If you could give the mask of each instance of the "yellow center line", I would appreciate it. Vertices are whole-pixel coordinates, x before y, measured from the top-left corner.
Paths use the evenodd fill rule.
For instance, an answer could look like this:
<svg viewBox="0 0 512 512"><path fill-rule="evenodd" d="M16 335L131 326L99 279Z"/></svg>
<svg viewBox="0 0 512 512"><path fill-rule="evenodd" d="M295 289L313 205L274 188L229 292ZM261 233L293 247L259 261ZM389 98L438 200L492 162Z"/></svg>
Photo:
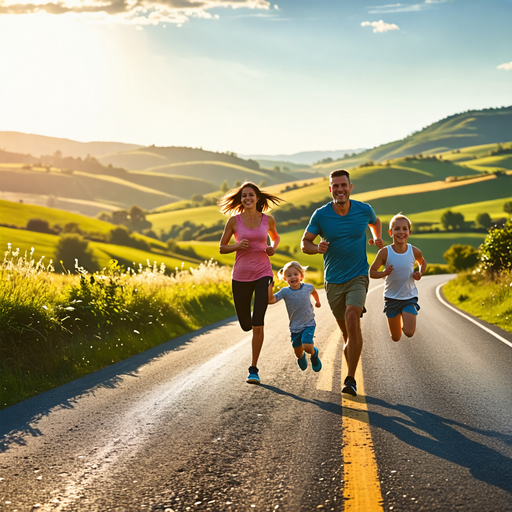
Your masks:
<svg viewBox="0 0 512 512"><path fill-rule="evenodd" d="M381 490L371 436L367 404L365 399L363 375L360 361L355 377L357 382L358 394L357 398L347 394L342 394L342 412L344 475L344 512L366 512L383 511Z"/></svg>
<svg viewBox="0 0 512 512"><path fill-rule="evenodd" d="M337 327L329 337L323 349L319 354L320 359L322 362L322 369L318 377L316 388L317 390L326 391L333 391L334 365L335 358L340 344L341 336L340 330Z"/></svg>

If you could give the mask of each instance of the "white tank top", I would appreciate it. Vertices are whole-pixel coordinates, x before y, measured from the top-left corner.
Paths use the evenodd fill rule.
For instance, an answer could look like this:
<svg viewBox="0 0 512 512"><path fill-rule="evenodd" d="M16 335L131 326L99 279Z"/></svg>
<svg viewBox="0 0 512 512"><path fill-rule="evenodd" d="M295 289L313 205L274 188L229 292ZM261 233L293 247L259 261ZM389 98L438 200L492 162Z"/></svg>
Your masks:
<svg viewBox="0 0 512 512"><path fill-rule="evenodd" d="M386 277L384 289L384 297L399 300L404 300L419 296L412 275L414 271L415 259L412 246L407 243L407 251L402 254L397 253L393 250L391 245L387 246L387 258L385 266L393 265L393 269L392 273Z"/></svg>

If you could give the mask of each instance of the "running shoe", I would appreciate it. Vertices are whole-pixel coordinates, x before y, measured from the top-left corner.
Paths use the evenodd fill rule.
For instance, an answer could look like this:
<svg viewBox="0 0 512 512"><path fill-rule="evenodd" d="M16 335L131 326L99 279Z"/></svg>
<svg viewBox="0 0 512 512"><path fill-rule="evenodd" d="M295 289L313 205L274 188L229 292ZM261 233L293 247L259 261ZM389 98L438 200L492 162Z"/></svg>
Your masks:
<svg viewBox="0 0 512 512"><path fill-rule="evenodd" d="M302 371L305 371L307 368L307 361L306 354L304 351L303 354L302 358L298 359L297 360L298 365Z"/></svg>
<svg viewBox="0 0 512 512"><path fill-rule="evenodd" d="M260 379L258 373L258 368L254 366L250 366L248 370L249 372L246 382L250 384L260 384Z"/></svg>
<svg viewBox="0 0 512 512"><path fill-rule="evenodd" d="M344 385L342 389L342 393L346 393L351 395L353 396L357 396L357 387L355 379L353 377L347 376L344 382Z"/></svg>
<svg viewBox="0 0 512 512"><path fill-rule="evenodd" d="M314 353L311 357L311 362L313 371L318 372L322 369L322 364L318 356L319 352L318 348L315 347L314 352Z"/></svg>

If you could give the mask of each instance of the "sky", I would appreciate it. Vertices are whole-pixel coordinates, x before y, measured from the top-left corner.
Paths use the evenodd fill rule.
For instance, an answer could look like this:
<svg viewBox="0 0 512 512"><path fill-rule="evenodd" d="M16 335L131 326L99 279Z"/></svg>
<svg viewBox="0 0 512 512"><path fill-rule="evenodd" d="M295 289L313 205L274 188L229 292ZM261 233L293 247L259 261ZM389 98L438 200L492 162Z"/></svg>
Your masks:
<svg viewBox="0 0 512 512"><path fill-rule="evenodd" d="M290 154L302 151L369 148L400 139L447 116L469 110L512 105L512 0L416 0L400 2L369 0L229 0L0 0L0 130L39 134L83 141L117 141L144 145L201 147L212 151L230 151L246 155Z"/></svg>

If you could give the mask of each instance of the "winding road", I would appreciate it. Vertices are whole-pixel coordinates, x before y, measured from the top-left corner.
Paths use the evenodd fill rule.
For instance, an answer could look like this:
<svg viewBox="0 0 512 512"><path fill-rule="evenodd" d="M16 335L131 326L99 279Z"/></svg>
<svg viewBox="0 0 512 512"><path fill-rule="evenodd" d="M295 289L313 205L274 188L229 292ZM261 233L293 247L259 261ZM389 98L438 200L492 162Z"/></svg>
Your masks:
<svg viewBox="0 0 512 512"><path fill-rule="evenodd" d="M512 346L512 335L486 325L503 339L499 339L440 302L435 290L448 276L431 276L419 281L421 309L414 338L391 342L382 308L382 282L373 281L362 323L365 343L358 378L359 397L341 396L340 387L345 371L338 328L321 292L322 307L317 310L317 342L323 364L321 373L299 371L290 345L285 304L268 307L265 342L259 364L262 386L246 385L245 380L250 360L250 338L232 317L0 412L0 510L10 511L196 511L312 511L316 510L401 511L512 511Z"/></svg>

